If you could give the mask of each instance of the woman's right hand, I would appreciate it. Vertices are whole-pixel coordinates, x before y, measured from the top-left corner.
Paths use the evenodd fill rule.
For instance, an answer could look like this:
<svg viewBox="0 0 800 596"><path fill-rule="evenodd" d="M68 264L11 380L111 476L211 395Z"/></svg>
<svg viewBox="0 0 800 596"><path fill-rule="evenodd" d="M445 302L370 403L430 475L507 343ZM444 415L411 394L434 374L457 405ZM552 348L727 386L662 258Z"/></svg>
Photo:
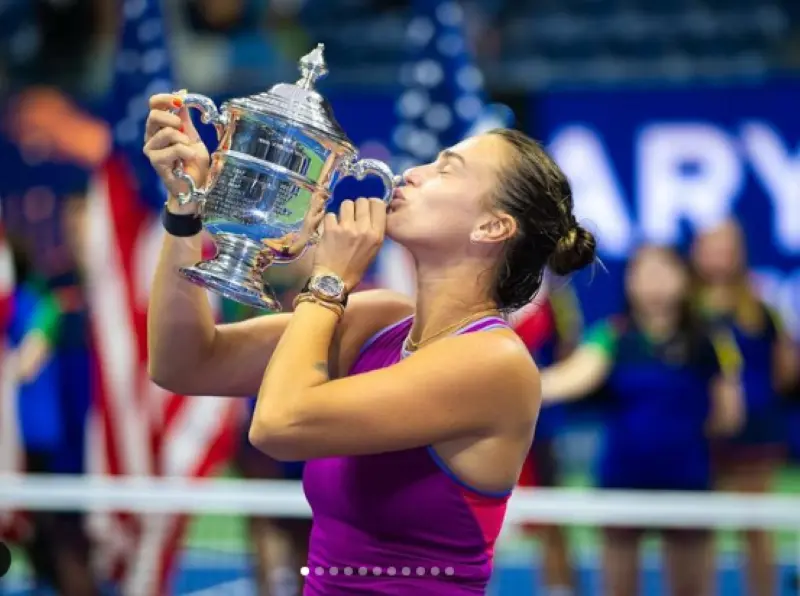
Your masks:
<svg viewBox="0 0 800 596"><path fill-rule="evenodd" d="M173 171L179 161L182 161L185 172L192 177L198 187L202 187L208 174L210 163L209 151L201 139L179 95L171 94L158 94L151 97L149 104L151 109L146 124L144 152L163 181L170 194L170 210L181 213L191 213L196 211L197 205L193 202L183 206L178 205L175 196L188 191L188 185L174 175ZM177 115L170 112L177 108L181 108Z"/></svg>

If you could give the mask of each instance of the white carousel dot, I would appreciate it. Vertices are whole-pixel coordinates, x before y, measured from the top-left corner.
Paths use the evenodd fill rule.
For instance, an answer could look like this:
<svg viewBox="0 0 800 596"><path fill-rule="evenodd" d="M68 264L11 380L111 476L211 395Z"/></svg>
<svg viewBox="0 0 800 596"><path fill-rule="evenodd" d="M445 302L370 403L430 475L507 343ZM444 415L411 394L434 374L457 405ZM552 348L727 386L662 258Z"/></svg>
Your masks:
<svg viewBox="0 0 800 596"><path fill-rule="evenodd" d="M423 576L425 573L425 569L422 567L418 567L416 570L418 576Z"/></svg>
<svg viewBox="0 0 800 596"><path fill-rule="evenodd" d="M382 573L382 569L379 567L374 567L372 571L374 576L380 576Z"/></svg>
<svg viewBox="0 0 800 596"><path fill-rule="evenodd" d="M323 567L316 567L315 572L317 576L321 576L323 575L325 571Z"/></svg>
<svg viewBox="0 0 800 596"><path fill-rule="evenodd" d="M358 574L362 576L363 576L367 575L368 571L369 570L365 567L360 567L358 570Z"/></svg>
<svg viewBox="0 0 800 596"><path fill-rule="evenodd" d="M301 568L300 572L302 576L308 576L310 572L310 571L309 567L305 567L305 566Z"/></svg>
<svg viewBox="0 0 800 596"><path fill-rule="evenodd" d="M348 576L352 575L353 573L353 569L350 567L345 567L344 570L344 574Z"/></svg>
<svg viewBox="0 0 800 596"><path fill-rule="evenodd" d="M333 567L329 570L329 574L332 576L334 576L338 575L338 569L337 567Z"/></svg>
<svg viewBox="0 0 800 596"><path fill-rule="evenodd" d="M445 573L445 575L450 576L454 575L454 569L455 568L447 566L444 571Z"/></svg>
<svg viewBox="0 0 800 596"><path fill-rule="evenodd" d="M387 575L392 576L396 575L396 571L397 571L395 567L389 567L387 570Z"/></svg>
<svg viewBox="0 0 800 596"><path fill-rule="evenodd" d="M431 568L431 575L436 576L438 576L440 572L439 568L438 567L435 567Z"/></svg>
<svg viewBox="0 0 800 596"><path fill-rule="evenodd" d="M401 574L404 576L410 576L411 574L411 569L408 567L403 567L401 571Z"/></svg>

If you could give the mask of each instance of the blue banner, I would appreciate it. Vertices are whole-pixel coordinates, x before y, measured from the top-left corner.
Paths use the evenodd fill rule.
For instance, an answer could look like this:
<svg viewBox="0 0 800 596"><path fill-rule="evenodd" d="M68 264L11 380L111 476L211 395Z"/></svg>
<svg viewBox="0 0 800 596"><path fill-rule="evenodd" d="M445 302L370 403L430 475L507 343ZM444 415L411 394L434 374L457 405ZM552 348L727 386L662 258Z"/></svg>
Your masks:
<svg viewBox="0 0 800 596"><path fill-rule="evenodd" d="M641 240L687 246L693 234L735 213L744 227L751 265L768 301L781 311L797 334L800 309L800 119L797 115L800 86L790 83L764 87L573 92L550 93L531 104L536 137L542 138L571 181L579 215L598 235L601 255L609 272L595 271L590 283L579 283L589 319L609 314L620 307L621 291L620 275L624 259Z"/></svg>

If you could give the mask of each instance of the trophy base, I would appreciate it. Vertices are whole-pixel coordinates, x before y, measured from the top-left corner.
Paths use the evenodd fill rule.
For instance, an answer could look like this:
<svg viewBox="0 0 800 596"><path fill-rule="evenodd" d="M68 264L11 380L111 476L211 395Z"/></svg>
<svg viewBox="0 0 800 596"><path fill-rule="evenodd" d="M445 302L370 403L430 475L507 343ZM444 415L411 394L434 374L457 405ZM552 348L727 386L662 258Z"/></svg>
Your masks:
<svg viewBox="0 0 800 596"><path fill-rule="evenodd" d="M229 299L245 305L273 312L281 312L282 308L276 296L263 281L263 272L266 266L261 247L249 239L221 235L216 238L218 251L215 257L192 266L179 269L181 274L191 282Z"/></svg>

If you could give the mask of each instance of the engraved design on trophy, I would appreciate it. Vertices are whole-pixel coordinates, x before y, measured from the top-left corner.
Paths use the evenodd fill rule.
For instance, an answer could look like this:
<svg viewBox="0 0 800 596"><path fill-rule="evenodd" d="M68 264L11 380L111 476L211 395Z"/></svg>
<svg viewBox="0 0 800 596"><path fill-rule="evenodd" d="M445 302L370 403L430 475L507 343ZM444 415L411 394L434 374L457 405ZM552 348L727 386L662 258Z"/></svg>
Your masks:
<svg viewBox="0 0 800 596"><path fill-rule="evenodd" d="M274 293L263 281L263 273L270 265L290 263L300 257L318 238L313 222L319 221L333 189L342 178L351 176L361 179L370 174L382 178L385 189L383 199L389 202L397 182L388 166L379 160L358 159L357 150L336 121L329 104L314 88L315 82L328 73L323 54L324 46L320 44L300 61L301 78L294 84L281 83L258 95L228 100L218 109L210 98L192 93L183 95L184 106L199 109L203 122L215 125L219 143L212 155L212 163L206 184L200 188L178 163L174 174L187 183L188 191L176 197L181 204L196 202L204 228L213 237L217 250L216 257L180 270L189 280L235 301L273 311L281 310Z"/></svg>

